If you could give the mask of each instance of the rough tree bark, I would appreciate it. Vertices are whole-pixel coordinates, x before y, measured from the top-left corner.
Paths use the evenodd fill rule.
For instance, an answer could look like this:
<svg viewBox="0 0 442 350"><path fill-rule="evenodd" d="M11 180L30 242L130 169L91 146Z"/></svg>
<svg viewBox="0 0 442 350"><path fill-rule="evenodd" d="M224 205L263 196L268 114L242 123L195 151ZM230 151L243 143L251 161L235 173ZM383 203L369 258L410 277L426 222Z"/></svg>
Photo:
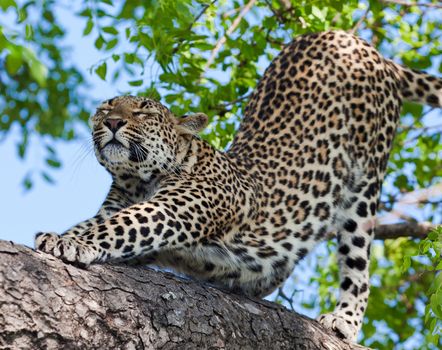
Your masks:
<svg viewBox="0 0 442 350"><path fill-rule="evenodd" d="M347 344L331 334L315 321L290 311L276 304L228 293L197 282L179 278L174 275L150 269L111 265L95 265L85 270L68 265L53 257L10 242L0 241L0 349L206 349L366 349L360 346Z"/></svg>

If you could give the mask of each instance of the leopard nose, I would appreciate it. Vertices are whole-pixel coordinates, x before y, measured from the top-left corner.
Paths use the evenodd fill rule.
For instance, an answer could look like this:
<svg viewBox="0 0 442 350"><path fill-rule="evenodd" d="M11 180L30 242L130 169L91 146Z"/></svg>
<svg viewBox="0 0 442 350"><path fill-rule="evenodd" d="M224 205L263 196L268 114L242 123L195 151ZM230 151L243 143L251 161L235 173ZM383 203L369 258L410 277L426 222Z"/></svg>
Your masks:
<svg viewBox="0 0 442 350"><path fill-rule="evenodd" d="M127 123L128 122L122 119L113 118L109 118L104 121L104 125L108 127L113 133L117 132L119 129Z"/></svg>

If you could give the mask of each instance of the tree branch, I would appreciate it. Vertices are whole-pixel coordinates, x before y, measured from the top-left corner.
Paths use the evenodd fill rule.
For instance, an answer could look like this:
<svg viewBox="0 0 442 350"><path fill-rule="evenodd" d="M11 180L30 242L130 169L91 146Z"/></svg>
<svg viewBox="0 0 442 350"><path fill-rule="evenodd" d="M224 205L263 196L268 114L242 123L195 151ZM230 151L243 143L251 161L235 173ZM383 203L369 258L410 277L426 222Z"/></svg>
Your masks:
<svg viewBox="0 0 442 350"><path fill-rule="evenodd" d="M318 322L290 311L277 304L228 293L197 282L178 278L173 275L144 268L110 265L94 265L85 270L68 265L53 257L10 242L0 241L0 349L126 349L248 349L367 349L361 346L343 342L323 328Z"/></svg>
<svg viewBox="0 0 442 350"><path fill-rule="evenodd" d="M428 233L434 229L439 225L435 225L426 222L420 223L412 221L408 221L403 223L389 224L377 225L375 228L375 234L374 239L382 240L391 239L396 239L402 237L406 237L419 239L423 239L427 237ZM336 236L336 232L332 232L327 235L327 239L332 239Z"/></svg>
<svg viewBox="0 0 442 350"><path fill-rule="evenodd" d="M426 222L420 223L409 221L409 222L393 224L384 225L380 225L375 228L375 239L385 240L386 239L395 239L401 237L409 237L423 239L427 236L429 232L435 228L436 226Z"/></svg>

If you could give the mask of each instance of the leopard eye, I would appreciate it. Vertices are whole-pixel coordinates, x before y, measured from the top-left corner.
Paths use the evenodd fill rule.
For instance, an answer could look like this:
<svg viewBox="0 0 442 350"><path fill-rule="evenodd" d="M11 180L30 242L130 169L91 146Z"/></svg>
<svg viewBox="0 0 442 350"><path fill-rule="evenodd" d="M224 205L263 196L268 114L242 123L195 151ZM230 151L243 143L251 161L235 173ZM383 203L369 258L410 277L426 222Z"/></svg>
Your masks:
<svg viewBox="0 0 442 350"><path fill-rule="evenodd" d="M132 112L132 115L138 117L142 117L144 119L151 119L160 114L154 112L138 111L134 111L136 112Z"/></svg>
<svg viewBox="0 0 442 350"><path fill-rule="evenodd" d="M106 108L102 108L100 107L96 109L96 113L101 113L105 114L110 113L108 112L112 109Z"/></svg>

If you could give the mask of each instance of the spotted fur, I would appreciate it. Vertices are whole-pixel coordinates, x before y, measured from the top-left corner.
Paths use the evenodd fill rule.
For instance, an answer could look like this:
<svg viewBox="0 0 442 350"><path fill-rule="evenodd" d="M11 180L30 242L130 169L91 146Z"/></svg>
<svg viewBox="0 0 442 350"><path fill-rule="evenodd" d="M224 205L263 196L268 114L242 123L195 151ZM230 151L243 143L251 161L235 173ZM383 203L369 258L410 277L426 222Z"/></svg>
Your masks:
<svg viewBox="0 0 442 350"><path fill-rule="evenodd" d="M442 103L442 79L407 69L381 57L377 51L364 41L344 32L328 32L298 37L280 53L268 68L247 105L240 128L228 152L219 152L195 135L205 127L208 119L202 114L177 118L163 105L147 98L127 96L117 97L103 103L92 119L95 150L98 161L112 174L113 182L108 196L98 214L61 235L42 233L36 236L36 247L68 262L85 265L108 261L136 260L168 267L195 277L253 296L266 296L288 277L297 263L331 232L337 232L340 273L340 297L333 313L320 316L319 321L345 339L354 340L361 326L369 292L368 264L378 199L403 98L439 107Z"/></svg>

